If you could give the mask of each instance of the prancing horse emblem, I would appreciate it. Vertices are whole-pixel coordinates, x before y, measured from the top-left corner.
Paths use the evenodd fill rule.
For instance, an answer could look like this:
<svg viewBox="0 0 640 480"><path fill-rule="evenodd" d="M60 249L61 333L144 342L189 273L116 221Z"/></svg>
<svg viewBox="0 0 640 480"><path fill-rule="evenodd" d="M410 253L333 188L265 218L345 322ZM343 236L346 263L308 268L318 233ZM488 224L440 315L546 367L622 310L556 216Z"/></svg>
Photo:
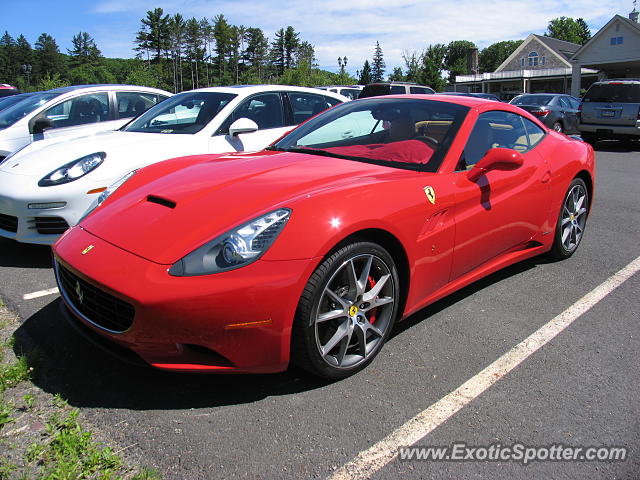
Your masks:
<svg viewBox="0 0 640 480"><path fill-rule="evenodd" d="M430 203L435 204L436 202L436 197L434 189L430 186L426 186L425 188L424 186L424 191Z"/></svg>
<svg viewBox="0 0 640 480"><path fill-rule="evenodd" d="M80 283L77 281L76 280L75 290L78 300L78 301L81 305L83 301L83 292L81 288Z"/></svg>

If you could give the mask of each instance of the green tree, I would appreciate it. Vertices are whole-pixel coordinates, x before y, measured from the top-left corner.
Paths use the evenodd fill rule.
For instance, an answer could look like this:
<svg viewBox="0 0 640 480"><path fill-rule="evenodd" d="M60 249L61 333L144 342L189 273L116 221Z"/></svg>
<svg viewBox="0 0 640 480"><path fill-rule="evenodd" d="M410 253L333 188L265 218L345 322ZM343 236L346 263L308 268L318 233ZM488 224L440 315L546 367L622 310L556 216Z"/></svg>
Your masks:
<svg viewBox="0 0 640 480"><path fill-rule="evenodd" d="M583 19L582 22L584 27L577 21L570 17L561 16L550 21L545 36L573 43L581 44L586 43L590 37L590 32Z"/></svg>
<svg viewBox="0 0 640 480"><path fill-rule="evenodd" d="M163 8L154 8L156 9L147 11L147 16L141 20L141 28L137 33L136 40L137 50L147 52L147 57L150 51L154 52L153 62L161 63L163 55L170 50L169 35L169 15L164 13Z"/></svg>
<svg viewBox="0 0 640 480"><path fill-rule="evenodd" d="M475 44L472 42L464 40L457 40L449 43L447 47L446 54L444 60L444 68L449 71L449 83L451 84L455 83L455 77L458 75L469 74L468 63L468 57L472 49L476 48Z"/></svg>
<svg viewBox="0 0 640 480"><path fill-rule="evenodd" d="M271 43L270 54L270 59L276 76L280 76L284 72L285 66L285 32L282 28L275 32L273 43Z"/></svg>
<svg viewBox="0 0 640 480"><path fill-rule="evenodd" d="M68 86L70 85L68 81L62 79L59 72L52 75L47 72L37 85L37 90L43 91L46 90Z"/></svg>
<svg viewBox="0 0 640 480"><path fill-rule="evenodd" d="M183 73L182 68L183 52L185 48L184 41L186 28L184 18L179 14L175 14L172 18L171 16L168 23L169 35L169 40L172 59L172 71L173 75L174 92L178 92L184 90L183 81Z"/></svg>
<svg viewBox="0 0 640 480"><path fill-rule="evenodd" d="M493 72L519 47L523 40L508 40L495 43L490 45L481 51L479 55L479 62L480 72Z"/></svg>
<svg viewBox="0 0 640 480"><path fill-rule="evenodd" d="M4 35L0 39L0 82L5 83L15 83L20 68L16 60L15 41L8 31L5 31Z"/></svg>
<svg viewBox="0 0 640 480"><path fill-rule="evenodd" d="M434 45L430 45L422 55L422 67L419 76L419 83L430 87L437 91L442 91L446 82L442 77L442 73L445 67L445 59L448 52L448 47L443 44L436 44Z"/></svg>
<svg viewBox="0 0 640 480"><path fill-rule="evenodd" d="M374 53L371 70L371 78L373 82L382 81L384 77L386 64L384 60L382 50L378 41L377 40Z"/></svg>
<svg viewBox="0 0 640 480"><path fill-rule="evenodd" d="M200 76L199 65L204 59L204 48L202 48L202 32L200 27L200 23L196 18L192 18L187 21L185 27L185 42L187 57L191 70L191 78L192 88L199 88L200 84L199 74Z"/></svg>
<svg viewBox="0 0 640 480"><path fill-rule="evenodd" d="M370 83L372 83L372 74L371 67L368 60L365 60L362 71L359 74L358 84L362 85L366 85Z"/></svg>
<svg viewBox="0 0 640 480"><path fill-rule="evenodd" d="M284 68L290 68L295 67L295 61L297 50L300 45L299 35L292 26L288 26L284 33Z"/></svg>
<svg viewBox="0 0 640 480"><path fill-rule="evenodd" d="M389 76L389 81L404 81L405 79L403 72L401 67L395 67L393 71Z"/></svg>
<svg viewBox="0 0 640 480"><path fill-rule="evenodd" d="M215 62L218 73L218 83L222 85L226 83L225 78L227 67L227 59L231 52L232 35L233 35L231 26L223 15L219 14L214 19L213 32L216 44L216 57Z"/></svg>
<svg viewBox="0 0 640 480"><path fill-rule="evenodd" d="M35 44L35 60L36 58L34 69L39 79L44 79L45 75L51 80L55 74L59 74L62 69L62 58L57 44L54 38L46 33L42 33Z"/></svg>
<svg viewBox="0 0 640 480"><path fill-rule="evenodd" d="M249 27L246 33L246 48L243 53L243 59L249 68L247 79L255 79L255 83L259 83L263 81L264 75L265 65L267 58L269 43L263 32L260 28Z"/></svg>
<svg viewBox="0 0 640 480"><path fill-rule="evenodd" d="M586 22L583 18L577 18L576 22L578 26L578 35L580 39L580 44L583 45L587 43L591 38L591 32Z"/></svg>
<svg viewBox="0 0 640 480"><path fill-rule="evenodd" d="M70 56L70 66L75 67L85 65L89 65L97 67L101 64L102 55L96 44L94 39L86 32L80 32L72 37L72 49L68 49L68 53Z"/></svg>
<svg viewBox="0 0 640 480"><path fill-rule="evenodd" d="M405 51L403 54L403 59L405 62L406 69L406 73L405 77L406 81L417 82L421 81L419 79L422 67L422 56L417 54L414 50L414 52Z"/></svg>

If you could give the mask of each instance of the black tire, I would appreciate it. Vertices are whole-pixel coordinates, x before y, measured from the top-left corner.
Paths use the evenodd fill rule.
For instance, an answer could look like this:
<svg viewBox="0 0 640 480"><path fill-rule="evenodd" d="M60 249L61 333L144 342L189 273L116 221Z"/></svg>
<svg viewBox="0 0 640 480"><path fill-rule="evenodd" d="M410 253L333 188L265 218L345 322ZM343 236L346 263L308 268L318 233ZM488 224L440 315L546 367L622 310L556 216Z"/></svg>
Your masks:
<svg viewBox="0 0 640 480"><path fill-rule="evenodd" d="M399 279L394 260L386 250L377 244L362 241L349 244L330 254L316 269L309 279L300 299L293 326L291 359L294 364L319 377L333 380L347 377L365 368L376 356L389 336L398 314L399 300Z"/></svg>
<svg viewBox="0 0 640 480"><path fill-rule="evenodd" d="M581 242L586 224L589 208L589 193L585 182L580 178L574 178L570 184L563 199L555 229L553 246L549 253L550 257L558 260L562 260L568 258L574 254Z"/></svg>
<svg viewBox="0 0 640 480"><path fill-rule="evenodd" d="M597 143L597 139L594 135L583 133L585 134L581 134L581 139L582 137L583 141L595 147L596 141Z"/></svg>
<svg viewBox="0 0 640 480"><path fill-rule="evenodd" d="M562 133L564 130L564 128L561 122L555 122L552 127L553 130L557 132Z"/></svg>

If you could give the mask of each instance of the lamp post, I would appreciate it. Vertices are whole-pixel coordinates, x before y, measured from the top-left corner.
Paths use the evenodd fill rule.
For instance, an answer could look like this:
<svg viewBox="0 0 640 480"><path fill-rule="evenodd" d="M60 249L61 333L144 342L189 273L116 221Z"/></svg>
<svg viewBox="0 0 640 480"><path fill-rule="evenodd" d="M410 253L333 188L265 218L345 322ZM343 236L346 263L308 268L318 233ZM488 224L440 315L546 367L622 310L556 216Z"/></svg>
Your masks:
<svg viewBox="0 0 640 480"><path fill-rule="evenodd" d="M24 64L20 67L22 67L23 74L25 74L27 78L27 85L29 88L30 84L30 76L32 69L32 65L28 64Z"/></svg>
<svg viewBox="0 0 640 480"><path fill-rule="evenodd" d="M345 72L345 68L347 64L348 58L347 60L346 54L343 58L339 57L338 59L338 63L340 68L340 75L341 79L340 82L345 84L344 80Z"/></svg>

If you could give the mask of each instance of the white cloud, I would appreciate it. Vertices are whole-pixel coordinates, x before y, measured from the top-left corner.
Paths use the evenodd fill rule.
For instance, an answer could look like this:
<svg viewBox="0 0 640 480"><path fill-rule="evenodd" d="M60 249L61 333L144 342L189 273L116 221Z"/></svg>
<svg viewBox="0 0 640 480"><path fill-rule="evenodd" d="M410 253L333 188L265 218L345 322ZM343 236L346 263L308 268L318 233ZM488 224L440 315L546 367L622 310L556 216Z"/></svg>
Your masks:
<svg viewBox="0 0 640 480"><path fill-rule="evenodd" d="M502 40L525 38L530 33L545 33L549 20L561 16L585 19L594 33L616 13L626 15L630 7L626 2L616 1L616 5L598 0L559 1L555 0L496 0L491 2L476 0L441 1L425 0L353 0L346 2L339 0L323 0L312 2L305 0L291 0L286 4L269 0L258 1L232 0L211 1L199 0L184 1L168 0L154 3L141 0L107 0L95 5L94 12L103 14L126 13L135 18L134 32L147 11L160 6L168 14L181 13L184 17L211 18L222 12L231 24L261 27L270 38L277 29L292 25L300 34L301 38L315 45L319 64L328 69L338 70L337 59L346 55L349 59L348 70L353 71L361 67L365 59L371 59L376 40L380 42L389 73L394 66L403 65L402 51L421 50L434 43L448 43L453 40L470 40L481 48ZM130 44L119 56L131 55ZM113 50L102 43L105 52Z"/></svg>

